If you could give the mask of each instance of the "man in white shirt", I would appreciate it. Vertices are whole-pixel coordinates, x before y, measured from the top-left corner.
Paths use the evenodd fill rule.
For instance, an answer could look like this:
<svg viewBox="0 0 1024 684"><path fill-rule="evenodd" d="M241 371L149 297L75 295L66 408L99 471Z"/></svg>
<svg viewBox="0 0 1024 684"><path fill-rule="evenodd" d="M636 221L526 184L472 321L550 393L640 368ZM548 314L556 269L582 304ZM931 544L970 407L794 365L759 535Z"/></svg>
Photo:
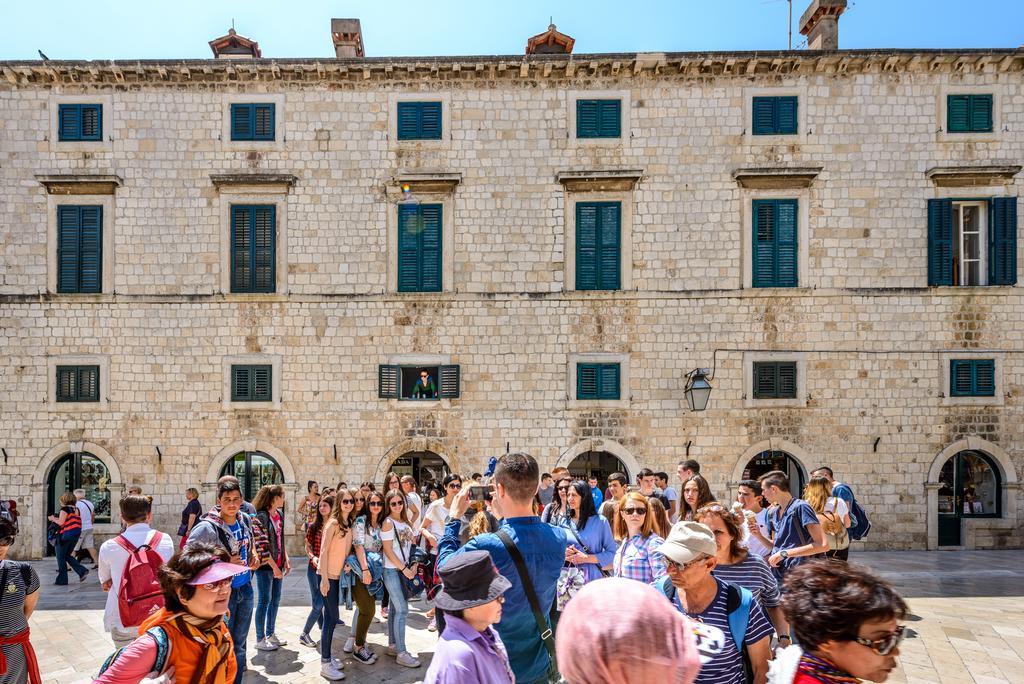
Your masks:
<svg viewBox="0 0 1024 684"><path fill-rule="evenodd" d="M80 488L73 491L77 499L76 506L81 518L82 532L74 550L75 554L83 549L87 551L95 565L99 563L94 541L94 515L95 511L94 506L86 497L86 491Z"/></svg>
<svg viewBox="0 0 1024 684"><path fill-rule="evenodd" d="M126 646L138 636L138 625L122 625L118 602L118 592L125 567L129 558L129 553L117 543L116 538L103 543L99 552L99 577L102 587L107 594L104 616L104 628L109 631L116 647ZM165 562L174 555L174 542L171 536L152 529L149 524L152 518L151 503L148 497L137 495L128 495L121 498L120 503L121 518L126 528L122 534L129 543L136 547L149 543ZM160 539L153 545L153 538L160 533Z"/></svg>
<svg viewBox="0 0 1024 684"><path fill-rule="evenodd" d="M410 475L401 476L400 482L400 486L406 497L411 525L414 531L418 530L424 514L422 500L417 491L417 481Z"/></svg>

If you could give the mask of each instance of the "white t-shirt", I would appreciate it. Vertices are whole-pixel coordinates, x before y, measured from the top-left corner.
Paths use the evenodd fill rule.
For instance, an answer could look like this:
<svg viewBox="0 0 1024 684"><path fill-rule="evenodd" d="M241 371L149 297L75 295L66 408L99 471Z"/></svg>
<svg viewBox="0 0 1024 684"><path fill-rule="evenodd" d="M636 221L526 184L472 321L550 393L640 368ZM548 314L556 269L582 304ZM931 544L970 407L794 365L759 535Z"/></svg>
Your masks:
<svg viewBox="0 0 1024 684"><path fill-rule="evenodd" d="M750 534L746 525L742 525L742 530L743 536L741 543L745 544L749 550L765 558L771 555L773 549L769 546L765 546L757 537ZM768 514L767 509L763 509L755 515L759 530L764 537L769 538L768 519ZM746 517L746 510L744 514Z"/></svg>
<svg viewBox="0 0 1024 684"><path fill-rule="evenodd" d="M844 516L848 516L850 512L848 506L845 501L838 497L830 497L827 501L824 510L827 512L833 512L839 520L843 520Z"/></svg>
<svg viewBox="0 0 1024 684"><path fill-rule="evenodd" d="M82 527L83 530L93 529L93 505L89 502L83 499L76 502L76 506L80 514Z"/></svg>
<svg viewBox="0 0 1024 684"><path fill-rule="evenodd" d="M415 492L412 492L405 494L408 506L410 507L410 517L412 520L414 529L418 530L424 515L424 511L421 497ZM413 509L415 509L416 513L414 517L412 514Z"/></svg>
<svg viewBox="0 0 1024 684"><path fill-rule="evenodd" d="M394 554L400 562L404 560L406 564L408 563L413 537L413 531L410 526L389 517L385 525L390 522L394 528L389 531L381 531L381 540L385 547L390 544ZM397 570L404 569L404 564L400 567L395 565L385 552L383 560L384 567Z"/></svg>
<svg viewBox="0 0 1024 684"><path fill-rule="evenodd" d="M449 507L445 504L445 500L442 498L436 500L428 505L422 523L430 533L439 539L444 533L444 523L448 515Z"/></svg>
<svg viewBox="0 0 1024 684"><path fill-rule="evenodd" d="M107 594L104 612L104 629L111 632L114 628L123 629L130 626L121 625L118 603L118 591L124 569L129 557L128 552L113 539L103 542L99 551L99 579L101 583L111 580L112 584ZM137 547L151 540L154 531L146 522L129 525L123 534L129 542ZM160 557L167 561L174 555L174 543L170 535L164 534L155 548Z"/></svg>
<svg viewBox="0 0 1024 684"><path fill-rule="evenodd" d="M670 503L675 502L676 506L676 511L671 517L671 522L673 523L678 522L679 514L679 496L675 489L670 485L663 490L663 495L668 499Z"/></svg>

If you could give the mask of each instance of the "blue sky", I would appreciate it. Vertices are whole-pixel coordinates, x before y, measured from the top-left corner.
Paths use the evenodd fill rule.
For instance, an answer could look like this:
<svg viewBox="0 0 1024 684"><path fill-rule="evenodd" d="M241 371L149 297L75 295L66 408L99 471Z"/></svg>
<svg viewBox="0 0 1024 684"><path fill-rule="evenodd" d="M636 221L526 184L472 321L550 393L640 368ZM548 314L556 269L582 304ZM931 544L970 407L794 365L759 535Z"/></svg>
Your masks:
<svg viewBox="0 0 1024 684"><path fill-rule="evenodd" d="M560 29L576 38L575 52L604 52L783 49L787 48L787 0L517 0L513 2L454 0L349 0L175 0L168 2L113 0L43 0L20 2L6 1L0 26L0 60L38 59L39 48L52 59L162 59L211 57L207 42L227 32L233 18L238 32L259 41L264 57L333 57L329 27L330 17L357 17L361 20L367 56L522 54L528 37L545 30L551 15ZM842 48L912 47L1017 47L1024 43L1024 0L852 0L839 26ZM811 0L793 0L794 46L801 46L797 20Z"/></svg>

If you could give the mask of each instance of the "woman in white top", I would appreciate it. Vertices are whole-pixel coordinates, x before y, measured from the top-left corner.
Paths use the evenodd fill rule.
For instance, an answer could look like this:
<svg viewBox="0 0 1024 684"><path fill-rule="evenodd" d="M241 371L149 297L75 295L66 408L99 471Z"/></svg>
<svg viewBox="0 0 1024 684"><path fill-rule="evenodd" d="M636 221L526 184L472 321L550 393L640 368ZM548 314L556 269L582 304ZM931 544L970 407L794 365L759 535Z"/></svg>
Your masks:
<svg viewBox="0 0 1024 684"><path fill-rule="evenodd" d="M398 664L408 667L419 667L420 661L407 651L405 641L406 622L409 609L408 602L404 594L402 576L410 580L416 576L417 566L409 562L414 533L404 494L398 489L392 489L385 496L385 504L387 516L381 531L384 559L384 581L390 597L390 606L388 616L388 654L395 656Z"/></svg>
<svg viewBox="0 0 1024 684"><path fill-rule="evenodd" d="M816 513L829 546L826 556L831 559L844 561L848 559L850 542L848 533L848 529L851 523L848 505L840 498L831 496L832 486L828 478L816 476L810 479L804 490L802 497Z"/></svg>

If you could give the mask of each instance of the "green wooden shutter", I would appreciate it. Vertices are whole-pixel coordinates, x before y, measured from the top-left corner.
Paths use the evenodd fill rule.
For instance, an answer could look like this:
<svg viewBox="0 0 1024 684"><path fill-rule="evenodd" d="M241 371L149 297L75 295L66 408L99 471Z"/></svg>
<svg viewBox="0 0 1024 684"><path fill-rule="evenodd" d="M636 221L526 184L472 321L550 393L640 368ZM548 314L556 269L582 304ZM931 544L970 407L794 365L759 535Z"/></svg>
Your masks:
<svg viewBox="0 0 1024 684"><path fill-rule="evenodd" d="M234 365L232 368L232 401L248 401L252 395L252 379L251 366Z"/></svg>
<svg viewBox="0 0 1024 684"><path fill-rule="evenodd" d="M929 199L928 204L928 286L953 286L953 220L952 199Z"/></svg>
<svg viewBox="0 0 1024 684"><path fill-rule="evenodd" d="M752 239L752 283L753 287L796 287L798 283L798 200L753 200L752 205Z"/></svg>
<svg viewBox="0 0 1024 684"><path fill-rule="evenodd" d="M430 140L442 138L442 102L423 102L420 107L420 135L421 139Z"/></svg>
<svg viewBox="0 0 1024 684"><path fill-rule="evenodd" d="M397 135L399 140L426 140L441 139L443 130L442 102L398 102L397 107Z"/></svg>
<svg viewBox="0 0 1024 684"><path fill-rule="evenodd" d="M422 224L422 230L420 234L420 290L426 292L441 292L442 286L442 205L438 204L420 206L420 213Z"/></svg>
<svg viewBox="0 0 1024 684"><path fill-rule="evenodd" d="M80 139L84 141L97 141L102 140L102 105L80 105L81 115L81 124Z"/></svg>
<svg viewBox="0 0 1024 684"><path fill-rule="evenodd" d="M99 402L99 366L93 365L89 366L56 366L56 402Z"/></svg>
<svg viewBox="0 0 1024 684"><path fill-rule="evenodd" d="M450 399L460 397L460 365L442 365L439 369L439 397Z"/></svg>
<svg viewBox="0 0 1024 684"><path fill-rule="evenodd" d="M252 401L272 401L272 365L261 365L251 367L252 389Z"/></svg>
<svg viewBox="0 0 1024 684"><path fill-rule="evenodd" d="M57 262L58 266L57 284L59 293L99 293L102 289L102 206L87 206L59 205L58 210Z"/></svg>
<svg viewBox="0 0 1024 684"><path fill-rule="evenodd" d="M442 290L443 230L443 205L437 204L419 205L400 205L398 217L398 291L403 292L436 292Z"/></svg>
<svg viewBox="0 0 1024 684"><path fill-rule="evenodd" d="M989 94L970 95L970 117L969 122L971 132L991 132L993 129L993 96Z"/></svg>
<svg viewBox="0 0 1024 684"><path fill-rule="evenodd" d="M620 364L601 364L598 369L598 398L604 400L618 400L620 397Z"/></svg>
<svg viewBox="0 0 1024 684"><path fill-rule="evenodd" d="M232 401L271 402L273 397L272 386L272 365L232 365Z"/></svg>
<svg viewBox="0 0 1024 684"><path fill-rule="evenodd" d="M753 362L753 399L762 399L796 398L797 390L797 364L793 362Z"/></svg>
<svg viewBox="0 0 1024 684"><path fill-rule="evenodd" d="M989 265L989 285L1015 285L1017 281L1017 197L998 197L991 200L989 222Z"/></svg>
<svg viewBox="0 0 1024 684"><path fill-rule="evenodd" d="M231 249L232 256L231 275L231 292L273 293L276 289L276 207L272 205L232 205L232 226Z"/></svg>
<svg viewBox="0 0 1024 684"><path fill-rule="evenodd" d="M775 109L773 98L767 97L754 97L752 104L752 113L753 135L770 135L774 133L775 127Z"/></svg>
<svg viewBox="0 0 1024 684"><path fill-rule="evenodd" d="M400 386L401 370L399 366L395 365L383 365L378 365L378 397L386 399L396 399L400 398Z"/></svg>
<svg viewBox="0 0 1024 684"><path fill-rule="evenodd" d="M56 370L56 401L61 402L68 402L75 401L78 394L78 379L77 368L73 366L58 366Z"/></svg>
<svg viewBox="0 0 1024 684"><path fill-rule="evenodd" d="M599 113L598 136L604 138L617 138L621 137L621 100L615 99L603 100L599 102L598 113Z"/></svg>
<svg viewBox="0 0 1024 684"><path fill-rule="evenodd" d="M795 398L797 390L797 372L796 363L792 362L781 362L776 364L777 387L777 398Z"/></svg>
<svg viewBox="0 0 1024 684"><path fill-rule="evenodd" d="M599 127L598 100L576 100L576 130L577 138L589 138L598 137Z"/></svg>
<svg viewBox="0 0 1024 684"><path fill-rule="evenodd" d="M418 120L418 109L413 102L399 102L397 105L397 132L399 140L411 140L416 138L419 129Z"/></svg>
<svg viewBox="0 0 1024 684"><path fill-rule="evenodd" d="M758 96L753 98L752 105L752 121L753 135L789 135L798 133L798 96Z"/></svg>
<svg viewBox="0 0 1024 684"><path fill-rule="evenodd" d="M621 288L621 204L617 202L576 203L576 290L615 290Z"/></svg>
<svg viewBox="0 0 1024 684"><path fill-rule="evenodd" d="M754 362L753 367L753 395L754 399L771 398L776 398L776 371L775 364L771 363Z"/></svg>
<svg viewBox="0 0 1024 684"><path fill-rule="evenodd" d="M420 220L419 207L410 205L399 205L398 211L398 291L403 292L412 292L420 290L419 265L420 261L418 236Z"/></svg>
<svg viewBox="0 0 1024 684"><path fill-rule="evenodd" d="M994 396L995 392L995 365L994 360L977 360L973 362L974 378L974 394L977 396Z"/></svg>
<svg viewBox="0 0 1024 684"><path fill-rule="evenodd" d="M753 200L752 205L753 226L752 267L752 287L773 287L775 280L775 220L776 208L773 200Z"/></svg>
<svg viewBox="0 0 1024 684"><path fill-rule="evenodd" d="M60 205L57 209L57 226L58 230L57 249L57 263L58 267L57 288L58 293L74 293L79 291L80 210L78 206Z"/></svg>
<svg viewBox="0 0 1024 684"><path fill-rule="evenodd" d="M970 132L970 98L966 95L949 95L947 98L947 131L951 133Z"/></svg>
<svg viewBox="0 0 1024 684"><path fill-rule="evenodd" d="M577 365L577 400L593 400L598 398L599 384L599 364L587 364L581 363Z"/></svg>
<svg viewBox="0 0 1024 684"><path fill-rule="evenodd" d="M252 139L260 141L271 141L275 139L275 106L272 102L268 104L256 104L252 105Z"/></svg>
<svg viewBox="0 0 1024 684"><path fill-rule="evenodd" d="M591 290L598 289L598 246L599 208L596 203L581 203L576 203L575 286L577 290Z"/></svg>
<svg viewBox="0 0 1024 684"><path fill-rule="evenodd" d="M251 286L253 272L250 247L252 242L251 219L252 212L249 206L243 205L232 205L232 233L231 246L232 254L231 277L231 292L247 292Z"/></svg>
<svg viewBox="0 0 1024 684"><path fill-rule="evenodd" d="M776 274L775 287L796 287L798 283L798 242L797 219L797 200L776 200L776 250Z"/></svg>
<svg viewBox="0 0 1024 684"><path fill-rule="evenodd" d="M782 135L790 135L798 133L798 98L795 96L775 97L775 134Z"/></svg>
<svg viewBox="0 0 1024 684"><path fill-rule="evenodd" d="M237 141L243 141L252 140L253 132L253 106L250 104L231 104L231 139Z"/></svg>
<svg viewBox="0 0 1024 684"><path fill-rule="evenodd" d="M67 104L58 105L58 141L77 141L81 139L81 108L79 105Z"/></svg>
<svg viewBox="0 0 1024 684"><path fill-rule="evenodd" d="M995 364L993 359L955 359L950 361L950 396L994 396L995 390Z"/></svg>

